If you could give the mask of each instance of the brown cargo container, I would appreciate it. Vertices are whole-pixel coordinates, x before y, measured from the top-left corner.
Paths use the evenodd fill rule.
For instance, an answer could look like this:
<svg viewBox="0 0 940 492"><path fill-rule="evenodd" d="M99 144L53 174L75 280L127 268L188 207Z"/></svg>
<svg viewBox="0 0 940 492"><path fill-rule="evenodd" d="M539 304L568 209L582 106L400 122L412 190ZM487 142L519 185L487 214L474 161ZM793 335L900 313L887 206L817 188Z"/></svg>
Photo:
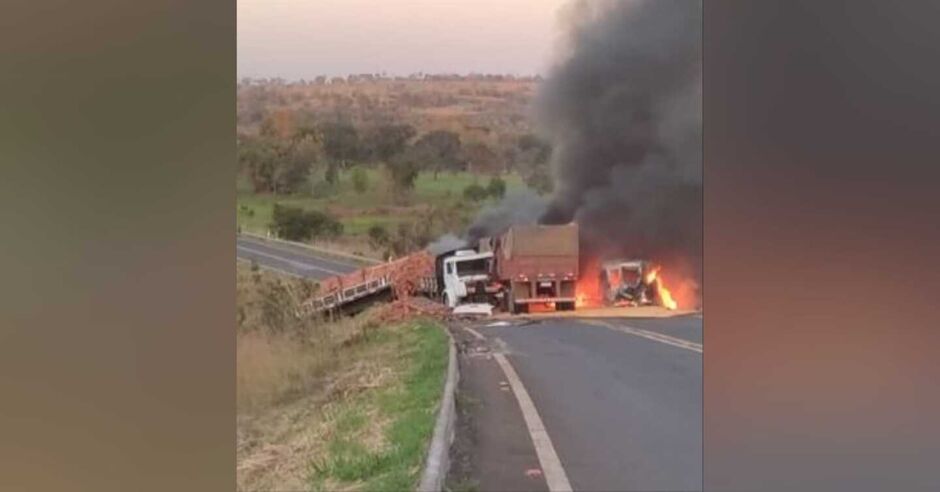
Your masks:
<svg viewBox="0 0 940 492"><path fill-rule="evenodd" d="M496 276L505 288L505 308L512 312L526 312L530 304L554 305L557 310L569 310L575 308L579 258L579 234L577 224L556 225L514 226L501 236L480 241L480 251L493 250L495 254L494 270Z"/></svg>

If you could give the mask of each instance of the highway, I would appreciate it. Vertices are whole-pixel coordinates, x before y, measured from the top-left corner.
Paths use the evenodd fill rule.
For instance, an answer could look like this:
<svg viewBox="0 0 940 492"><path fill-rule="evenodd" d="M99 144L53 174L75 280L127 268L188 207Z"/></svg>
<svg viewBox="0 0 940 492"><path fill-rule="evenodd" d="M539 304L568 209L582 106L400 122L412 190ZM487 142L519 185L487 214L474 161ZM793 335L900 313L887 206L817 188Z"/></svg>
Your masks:
<svg viewBox="0 0 940 492"><path fill-rule="evenodd" d="M314 251L280 242L269 241L240 235L236 239L236 254L238 258L257 262L261 267L287 274L317 280L335 275L347 273L359 268L353 261L319 255Z"/></svg>
<svg viewBox="0 0 940 492"><path fill-rule="evenodd" d="M448 483L453 490L470 487L483 491L537 490L620 491L685 491L702 490L702 318L700 314L663 318L514 318L451 322L451 330L458 345L460 369L457 430L451 450L452 462ZM261 267L316 280L357 269L352 260L321 256L309 249L239 235L236 244L238 258L256 261Z"/></svg>
<svg viewBox="0 0 940 492"><path fill-rule="evenodd" d="M679 491L702 490L702 319L699 314L669 318L545 319L466 322L452 330L459 344L461 377L458 393L458 432L452 455L451 486L473 483L481 490L564 490L566 485L577 491ZM498 358L505 357L518 379L516 388ZM533 407L527 416L517 392L522 387ZM554 453L558 465L552 485L551 457Z"/></svg>

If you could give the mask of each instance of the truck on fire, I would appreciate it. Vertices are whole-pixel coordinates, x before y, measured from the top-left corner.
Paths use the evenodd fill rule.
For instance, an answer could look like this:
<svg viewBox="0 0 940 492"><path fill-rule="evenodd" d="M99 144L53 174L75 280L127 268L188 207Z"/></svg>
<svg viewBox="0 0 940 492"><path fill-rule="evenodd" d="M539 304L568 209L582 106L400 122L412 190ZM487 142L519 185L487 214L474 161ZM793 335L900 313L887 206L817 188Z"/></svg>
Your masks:
<svg viewBox="0 0 940 492"><path fill-rule="evenodd" d="M574 310L576 302L576 286L579 273L579 231L576 223L564 225L536 225L512 226L502 235L481 239L478 248L480 254L490 252L493 259L491 271L494 280L502 289L501 299L504 310L513 313L528 312L531 305L547 306L559 310Z"/></svg>

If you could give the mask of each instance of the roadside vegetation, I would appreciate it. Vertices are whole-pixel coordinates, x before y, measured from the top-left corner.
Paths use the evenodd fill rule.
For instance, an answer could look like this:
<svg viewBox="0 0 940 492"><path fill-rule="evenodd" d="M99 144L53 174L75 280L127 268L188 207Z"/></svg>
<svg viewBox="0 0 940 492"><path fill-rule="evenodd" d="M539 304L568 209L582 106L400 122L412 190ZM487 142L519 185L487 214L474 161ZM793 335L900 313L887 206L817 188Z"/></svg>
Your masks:
<svg viewBox="0 0 940 492"><path fill-rule="evenodd" d="M517 190L527 188L543 194L551 191L548 164L551 148L536 136L526 117L536 80L494 76L387 79L370 77L288 83L281 81L244 81L238 88L238 188L237 221L239 230L309 242L377 258L400 254L423 245L444 233L462 231L480 209Z"/></svg>
<svg viewBox="0 0 940 492"><path fill-rule="evenodd" d="M416 484L436 416L447 363L447 336L434 321L420 319L392 325L382 324L374 311L332 322L292 316L301 301L317 288L312 283L256 269L246 262L238 262L237 273L237 490L411 490Z"/></svg>

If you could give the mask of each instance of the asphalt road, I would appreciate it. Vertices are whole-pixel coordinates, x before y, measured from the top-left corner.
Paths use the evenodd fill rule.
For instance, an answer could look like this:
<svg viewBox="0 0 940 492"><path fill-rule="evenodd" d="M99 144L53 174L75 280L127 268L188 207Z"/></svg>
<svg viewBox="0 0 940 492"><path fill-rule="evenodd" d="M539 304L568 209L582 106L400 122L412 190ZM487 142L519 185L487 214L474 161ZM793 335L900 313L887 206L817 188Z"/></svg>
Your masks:
<svg viewBox="0 0 940 492"><path fill-rule="evenodd" d="M539 465L531 438L519 437L518 429L527 428L518 407L510 405L511 393L502 388L504 377L491 357L479 356L487 351L505 353L532 399L573 489L588 491L679 491L702 490L702 317L695 315L670 318L649 319L627 318L595 320L576 319L545 319L528 324L513 319L510 326L497 326L491 321L477 322L470 327L485 337L484 341L462 335L461 384L458 401L473 401L459 412L456 469L450 483L473 481L483 490L546 490L545 482L533 479L532 468Z"/></svg>
<svg viewBox="0 0 940 492"><path fill-rule="evenodd" d="M236 241L236 253L238 258L255 261L262 267L288 274L316 280L350 272L360 267L351 262L334 258L319 256L313 252L302 248L269 241L242 236L237 236Z"/></svg>

